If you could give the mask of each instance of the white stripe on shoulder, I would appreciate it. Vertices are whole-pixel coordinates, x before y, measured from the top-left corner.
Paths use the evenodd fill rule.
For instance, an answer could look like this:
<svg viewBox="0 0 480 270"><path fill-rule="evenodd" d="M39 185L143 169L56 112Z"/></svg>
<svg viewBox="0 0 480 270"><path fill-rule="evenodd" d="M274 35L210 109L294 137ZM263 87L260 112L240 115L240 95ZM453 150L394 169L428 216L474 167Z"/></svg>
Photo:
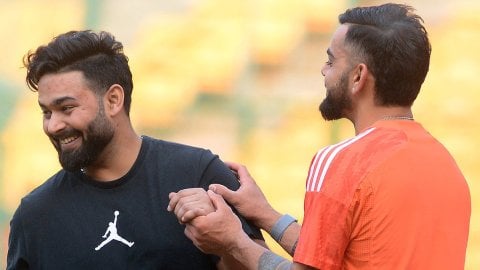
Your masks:
<svg viewBox="0 0 480 270"><path fill-rule="evenodd" d="M318 174L319 174L323 164L324 164L325 157L334 149L348 142L354 138L350 138L350 139L345 140L336 144L330 145L321 149L322 150L318 151L310 168L308 178L307 190L310 191L314 190L315 185L318 178Z"/></svg>
<svg viewBox="0 0 480 270"><path fill-rule="evenodd" d="M324 148L318 152L313 164L310 169L308 181L307 186L307 191L320 191L322 185L328 170L332 162L336 156L340 151L364 137L370 133L376 128L372 127L354 137L333 145Z"/></svg>
<svg viewBox="0 0 480 270"><path fill-rule="evenodd" d="M314 185L315 185L317 176L320 168L319 164L322 164L325 157L331 150L334 146L335 145L330 145L328 146L323 148L317 152L310 168L307 181L307 185L306 189L308 190L313 189Z"/></svg>

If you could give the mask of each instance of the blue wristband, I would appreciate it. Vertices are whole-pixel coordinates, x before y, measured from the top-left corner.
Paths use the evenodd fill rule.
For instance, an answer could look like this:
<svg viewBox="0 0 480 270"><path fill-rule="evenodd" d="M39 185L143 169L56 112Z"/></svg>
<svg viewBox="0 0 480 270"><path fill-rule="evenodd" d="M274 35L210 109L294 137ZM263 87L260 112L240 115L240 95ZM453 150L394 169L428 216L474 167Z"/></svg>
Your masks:
<svg viewBox="0 0 480 270"><path fill-rule="evenodd" d="M275 223L271 230L270 234L275 241L278 242L281 240L285 231L292 223L297 221L296 219L291 216L287 214L285 214Z"/></svg>

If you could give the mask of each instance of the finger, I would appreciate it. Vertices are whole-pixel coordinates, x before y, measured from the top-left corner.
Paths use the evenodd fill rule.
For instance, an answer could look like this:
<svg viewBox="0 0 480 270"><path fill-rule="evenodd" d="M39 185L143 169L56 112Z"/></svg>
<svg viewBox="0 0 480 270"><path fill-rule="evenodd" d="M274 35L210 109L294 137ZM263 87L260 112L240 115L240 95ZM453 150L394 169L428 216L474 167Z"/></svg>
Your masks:
<svg viewBox="0 0 480 270"><path fill-rule="evenodd" d="M235 192L220 184L212 184L209 186L209 190L210 190L217 194L222 196L226 201L230 203L234 203L235 199Z"/></svg>
<svg viewBox="0 0 480 270"><path fill-rule="evenodd" d="M204 216L208 214L207 210L206 210L202 208L196 208L198 209L189 210L185 212L181 218L181 222L184 223L188 223L194 219L199 216Z"/></svg>
<svg viewBox="0 0 480 270"><path fill-rule="evenodd" d="M197 194L195 192L188 190L181 190L178 192L173 192L169 193L169 199L170 199L169 203L167 207L167 211L171 211L175 209L180 201L183 200L183 201L187 200L189 200L184 198L189 198L190 195L195 194Z"/></svg>
<svg viewBox="0 0 480 270"><path fill-rule="evenodd" d="M174 210L175 214L180 222L183 223L187 222L192 219L198 216L205 215L215 210L212 203L210 198L207 194L205 190L202 189L202 194L197 193L193 195L181 198L177 203Z"/></svg>
<svg viewBox="0 0 480 270"><path fill-rule="evenodd" d="M187 189L183 189L177 192L180 196L188 196L204 192L206 191L202 188L185 188Z"/></svg>
<svg viewBox="0 0 480 270"><path fill-rule="evenodd" d="M254 181L249 172L246 166L240 165L240 166L237 171L238 177L240 183L243 184L247 182L254 182Z"/></svg>
<svg viewBox="0 0 480 270"><path fill-rule="evenodd" d="M226 163L229 168L237 173L237 178L241 184L243 184L247 182L255 182L251 175L246 167L246 166L237 163L231 162L226 162Z"/></svg>
<svg viewBox="0 0 480 270"><path fill-rule="evenodd" d="M227 204L221 195L217 194L210 190L207 192L210 198L215 209L218 211L224 210L224 211L228 209L229 210L231 211L231 209Z"/></svg>
<svg viewBox="0 0 480 270"><path fill-rule="evenodd" d="M232 171L237 172L238 170L241 166L239 163L231 162L225 162L225 163Z"/></svg>
<svg viewBox="0 0 480 270"><path fill-rule="evenodd" d="M169 197L170 201L168 206L167 207L167 211L171 211L176 208L177 204L181 201L186 201L193 200L197 198L196 196L201 196L205 194L207 192L202 188L186 188L188 189L184 189L177 192L170 192Z"/></svg>
<svg viewBox="0 0 480 270"><path fill-rule="evenodd" d="M176 206L180 197L176 195L178 194L174 192L170 192L172 193L169 193L169 199L170 199L169 203L167 207L167 211L172 211Z"/></svg>
<svg viewBox="0 0 480 270"><path fill-rule="evenodd" d="M169 203L167 207L167 211L174 211L176 215L179 209L185 204L192 200L194 196L189 196L184 193L183 196L179 191L178 193L172 192L169 195L169 199L170 199Z"/></svg>
<svg viewBox="0 0 480 270"><path fill-rule="evenodd" d="M191 211L192 213L188 215L194 216L197 211L201 212L206 210L202 209L202 208L201 204L199 207L197 201L182 201L184 202L179 202L175 208L173 210L176 216L180 223L185 223L185 216L187 212Z"/></svg>

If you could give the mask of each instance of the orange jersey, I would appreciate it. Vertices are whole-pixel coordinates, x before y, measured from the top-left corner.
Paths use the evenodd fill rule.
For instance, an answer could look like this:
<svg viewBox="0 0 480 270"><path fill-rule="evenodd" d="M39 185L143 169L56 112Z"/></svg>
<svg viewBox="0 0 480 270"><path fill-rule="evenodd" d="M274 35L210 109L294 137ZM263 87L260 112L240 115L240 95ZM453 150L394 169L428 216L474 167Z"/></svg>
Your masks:
<svg viewBox="0 0 480 270"><path fill-rule="evenodd" d="M411 121L378 121L371 127L353 138L320 150L312 160L307 178L304 211L304 219L298 244L293 261L321 269L463 269L467 244L471 206L469 189L464 177L449 152L418 123Z"/></svg>

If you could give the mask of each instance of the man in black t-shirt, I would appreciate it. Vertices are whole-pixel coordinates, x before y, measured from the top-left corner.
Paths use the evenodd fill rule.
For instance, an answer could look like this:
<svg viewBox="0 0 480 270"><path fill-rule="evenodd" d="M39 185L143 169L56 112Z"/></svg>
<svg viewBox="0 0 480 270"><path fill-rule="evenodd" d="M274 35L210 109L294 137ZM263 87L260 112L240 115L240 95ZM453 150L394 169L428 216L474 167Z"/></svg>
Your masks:
<svg viewBox="0 0 480 270"><path fill-rule="evenodd" d="M123 53L123 46L110 34L105 32L73 31L58 36L49 43L28 54L24 60L27 71L26 80L31 90L38 93L38 101L43 114L43 129L58 152L59 160L63 168L40 186L23 198L12 219L7 262L7 269L199 269L236 268L237 264L233 257L220 258L202 253L184 234L184 226L179 224L175 216L167 211L169 193L188 188L198 188L207 189L210 183L219 183L234 189L240 187L237 179L216 155L204 149L159 140L146 136L138 136L131 125L129 114L133 84L127 58ZM264 245L264 241L258 228L250 225L242 218L243 227L246 233ZM200 198L199 204L205 207L214 207Z"/></svg>

